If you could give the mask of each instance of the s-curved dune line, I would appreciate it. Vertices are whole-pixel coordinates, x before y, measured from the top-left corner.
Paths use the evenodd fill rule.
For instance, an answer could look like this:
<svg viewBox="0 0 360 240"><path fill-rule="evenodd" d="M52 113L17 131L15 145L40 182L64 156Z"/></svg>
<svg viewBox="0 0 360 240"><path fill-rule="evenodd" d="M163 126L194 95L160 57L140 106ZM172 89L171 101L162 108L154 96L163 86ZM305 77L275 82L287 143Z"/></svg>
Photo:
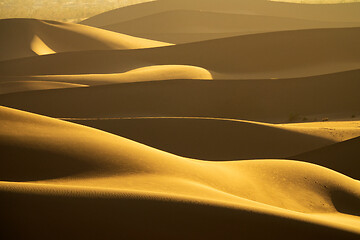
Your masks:
<svg viewBox="0 0 360 240"><path fill-rule="evenodd" d="M162 226L169 226L169 230L180 229L178 224L188 226L187 220L199 227L184 228L183 235L173 237L178 240L185 236L191 236L191 230L199 229L194 235L213 238L215 229L209 228L214 220L218 222L216 230L223 232L231 238L241 235L258 239L271 230L274 236L325 237L336 236L345 239L351 239L360 233L358 212L360 199L359 182L336 172L316 165L286 160L262 160L223 162L210 162L179 157L123 138L90 128L12 109L2 107L0 112L1 130L0 145L2 156L0 163L0 191L2 204L12 200L2 212L1 218L9 219L1 225L2 235L14 237L34 236L33 228L47 219L47 227L39 231L42 238L57 228L61 222L67 220L67 225L55 238L69 237L73 224L78 225L77 221L83 222L90 229L82 235L94 239L94 233L109 236L108 230L112 231L110 236L130 236L133 232L135 218L130 217L132 211L138 222L146 221L145 232L139 231L132 236L166 239L167 234L163 235ZM255 220L258 227L264 227L265 232L251 230ZM121 228L121 232L113 232L118 224L131 228ZM149 221L156 208L157 217ZM239 222L249 227L235 227ZM99 213L94 217L87 217L95 211ZM24 231L14 231L15 227L21 227ZM283 232L283 226L292 226ZM186 216L191 209L192 216ZM27 218L19 213L31 216ZM173 210L168 211L170 205Z"/></svg>

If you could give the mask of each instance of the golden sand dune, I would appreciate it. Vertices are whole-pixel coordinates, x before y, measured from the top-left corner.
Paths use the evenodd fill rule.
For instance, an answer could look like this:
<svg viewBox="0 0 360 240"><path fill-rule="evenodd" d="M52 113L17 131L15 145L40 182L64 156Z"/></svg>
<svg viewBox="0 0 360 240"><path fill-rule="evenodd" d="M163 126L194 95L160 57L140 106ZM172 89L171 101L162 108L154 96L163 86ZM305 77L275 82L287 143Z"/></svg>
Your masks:
<svg viewBox="0 0 360 240"><path fill-rule="evenodd" d="M89 51L64 53L5 61L0 63L0 75L34 75L67 74L112 73L118 73L141 67L157 65L190 65L203 68L215 74L235 75L242 78L281 78L307 76L324 74L360 68L360 47L358 43L360 39L360 28L343 28L341 29L319 29L275 32L241 36L165 47L133 50Z"/></svg>
<svg viewBox="0 0 360 240"><path fill-rule="evenodd" d="M359 100L360 78L360 3L336 4L298 4L259 0L160 0L137 4L131 0L127 6L89 18L82 25L32 19L0 19L0 239L217 239L296 239L346 239L360 239L360 176L359 172L360 110ZM67 1L66 7L73 7L74 1Z"/></svg>
<svg viewBox="0 0 360 240"><path fill-rule="evenodd" d="M136 4L109 11L89 18L81 22L83 24L99 27L135 19L153 14L174 10L196 10L243 14L262 15L280 17L286 17L321 21L338 22L360 22L359 12L360 8L360 3L334 4L298 4L279 2L275 2L264 0L209 0L158 0L154 1Z"/></svg>
<svg viewBox="0 0 360 240"><path fill-rule="evenodd" d="M22 76L0 77L0 83L17 82L42 82L45 84L49 82L58 82L76 84L83 84L92 86L101 85L121 83L143 82L150 81L172 80L177 79L200 79L209 80L213 78L212 74L205 69L199 67L183 65L154 65L156 66L142 67L122 73L104 74L88 74L66 75L49 75L27 76Z"/></svg>
<svg viewBox="0 0 360 240"><path fill-rule="evenodd" d="M64 118L139 117L207 117L242 119L267 122L319 121L326 117L332 120L342 118L349 118L360 113L359 105L355 104L358 100L358 92L360 82L358 81L359 71L350 71L341 73L305 78L288 79L242 80L174 80L129 83L98 86L87 88L74 88L7 94L0 95L0 104L11 107L49 116Z"/></svg>
<svg viewBox="0 0 360 240"><path fill-rule="evenodd" d="M360 151L359 146L360 138L358 137L352 139L329 146L318 149L297 155L289 158L310 162L315 162L318 164L324 165L326 164L329 168L334 169L342 173L357 179L360 179L360 174L358 170L360 166L359 158L360 156Z"/></svg>
<svg viewBox="0 0 360 240"><path fill-rule="evenodd" d="M357 121L358 126L345 129L341 128L333 128L332 130L317 128L302 128L282 126L271 124L224 119L198 118L124 118L110 119L67 119L72 122L92 127L118 135L177 155L199 159L214 160L225 160L271 158L283 158L300 153L331 144L335 142L342 141L355 137L360 136L360 122Z"/></svg>
<svg viewBox="0 0 360 240"><path fill-rule="evenodd" d="M0 172L1 180L0 184L1 204L8 206L2 209L2 217L8 221L0 225L2 236L13 238L46 238L59 230L52 238L57 239L80 236L90 239L124 237L167 239L170 235L175 239L192 238L196 237L214 239L224 236L229 239L236 239L240 236L255 239L261 239L269 233L276 237L299 239L316 239L326 237L334 237L340 239L355 239L360 232L358 212L360 199L359 182L336 172L316 165L286 160L264 160L221 162L210 162L178 157L117 136L83 126L2 107L0 111L0 146L2 154ZM41 224L47 227L34 231ZM180 235L171 235L178 230Z"/></svg>
<svg viewBox="0 0 360 240"><path fill-rule="evenodd" d="M213 12L209 12L197 10L172 10L123 22L102 26L101 28L117 32L129 34L135 36L175 43L182 43L199 41L247 34L261 32L267 32L285 30L305 29L318 28L353 27L360 26L360 23L335 23L316 21L279 17L245 14L236 14Z"/></svg>
<svg viewBox="0 0 360 240"><path fill-rule="evenodd" d="M39 55L43 55L61 52L92 50L121 49L132 49L165 46L170 44L130 36L87 26L82 25L33 19L6 19L0 21L0 60L4 60Z"/></svg>
<svg viewBox="0 0 360 240"><path fill-rule="evenodd" d="M35 81L30 80L26 81L16 81L0 82L0 94L5 94L9 93L22 92L40 90L56 89L63 88L88 87L86 86L88 85L69 83L64 82L44 81Z"/></svg>

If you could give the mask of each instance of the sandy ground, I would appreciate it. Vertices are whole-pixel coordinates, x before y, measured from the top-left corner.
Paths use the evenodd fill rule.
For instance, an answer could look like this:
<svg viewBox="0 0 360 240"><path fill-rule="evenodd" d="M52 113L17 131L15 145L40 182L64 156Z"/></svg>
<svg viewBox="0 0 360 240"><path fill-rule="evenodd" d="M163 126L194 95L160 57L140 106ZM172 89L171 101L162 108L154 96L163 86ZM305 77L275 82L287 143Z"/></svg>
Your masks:
<svg viewBox="0 0 360 240"><path fill-rule="evenodd" d="M360 81L360 26L359 3L335 4L297 4L256 0L198 1L161 0L127 6L92 17L78 24L32 19L0 19L0 239L273 239L360 239L360 234L360 112L359 97Z"/></svg>

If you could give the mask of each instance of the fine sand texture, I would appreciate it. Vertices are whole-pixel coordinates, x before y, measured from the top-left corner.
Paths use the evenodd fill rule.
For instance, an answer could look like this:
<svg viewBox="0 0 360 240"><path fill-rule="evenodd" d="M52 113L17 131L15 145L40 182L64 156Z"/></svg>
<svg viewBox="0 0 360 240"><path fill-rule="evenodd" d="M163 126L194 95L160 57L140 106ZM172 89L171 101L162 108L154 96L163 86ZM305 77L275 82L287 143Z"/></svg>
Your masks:
<svg viewBox="0 0 360 240"><path fill-rule="evenodd" d="M0 108L1 129L0 148L2 153L0 173L1 177L0 188L2 211L2 218L7 219L6 223L1 225L2 235L11 239L39 237L44 239L50 236L56 239L79 236L95 239L99 236L111 238L125 236L140 238L148 236L164 239L176 232L181 232L173 238L196 237L215 239L224 236L233 240L240 235L255 239L261 239L270 233L275 237L299 239L308 238L336 237L343 239L355 239L360 232L358 216L360 197L359 182L329 169L312 164L286 160L256 160L224 162L211 162L180 157L148 147L121 137L87 127L7 108ZM46 227L38 231L33 229L37 223L46 223ZM20 232L15 226L24 226ZM144 231L136 231L139 227Z"/></svg>
<svg viewBox="0 0 360 240"><path fill-rule="evenodd" d="M202 239L353 240L360 238L360 3L319 4L291 3L260 0L159 0L150 2L126 1L123 7L91 17L77 24L37 19L0 19L0 240L122 239Z"/></svg>

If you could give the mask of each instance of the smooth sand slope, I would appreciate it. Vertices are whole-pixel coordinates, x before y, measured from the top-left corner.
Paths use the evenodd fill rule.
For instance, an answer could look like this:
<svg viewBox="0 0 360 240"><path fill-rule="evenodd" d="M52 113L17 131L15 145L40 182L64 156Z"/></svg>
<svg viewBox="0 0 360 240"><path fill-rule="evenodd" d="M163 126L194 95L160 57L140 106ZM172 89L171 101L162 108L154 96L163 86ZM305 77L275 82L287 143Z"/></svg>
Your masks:
<svg viewBox="0 0 360 240"><path fill-rule="evenodd" d="M131 49L155 47L168 45L170 44L129 36L82 25L33 19L6 19L0 21L0 60L12 59L40 55L52 54L59 52L65 52L91 50L122 49Z"/></svg>
<svg viewBox="0 0 360 240"><path fill-rule="evenodd" d="M318 149L290 157L290 159L294 159L309 162L325 165L332 169L335 169L340 172L356 179L360 179L360 174L358 170L360 165L360 151L359 147L360 139L359 137L352 139L329 146Z"/></svg>
<svg viewBox="0 0 360 240"><path fill-rule="evenodd" d="M92 127L124 137L167 152L173 153L177 155L199 159L214 160L228 160L272 158L282 158L300 153L325 146L354 137L360 136L360 122L357 120L358 127L350 127L346 129L338 127L331 130L320 128L297 128L298 123L293 127L280 126L275 124L266 124L260 123L226 119L196 118L129 118L113 119L68 119L72 122Z"/></svg>
<svg viewBox="0 0 360 240"><path fill-rule="evenodd" d="M174 10L196 10L222 12L244 14L260 15L280 17L286 17L321 21L338 22L360 22L359 12L360 10L360 3L334 4L299 4L275 2L264 0L204 0L158 0L156 1L142 3L124 7L106 12L87 19L81 22L83 24L99 27L134 19L158 13Z"/></svg>
<svg viewBox="0 0 360 240"><path fill-rule="evenodd" d="M252 78L281 78L317 75L356 69L360 67L360 28L346 28L342 29L320 29L289 31L257 34L178 45L166 47L130 50L92 51L75 52L33 57L0 62L0 75L33 75L66 74L117 73L132 70L136 68L157 65L191 65L206 69L214 75L229 77Z"/></svg>
<svg viewBox="0 0 360 240"><path fill-rule="evenodd" d="M37 90L84 87L102 85L121 83L143 82L150 81L168 80L175 79L212 79L213 77L211 73L205 69L199 67L182 65L160 65L158 66L152 66L134 69L123 73L105 74L90 74L68 75L47 75L31 76L9 77L0 77L0 94L4 94L18 92L25 92Z"/></svg>
<svg viewBox="0 0 360 240"><path fill-rule="evenodd" d="M335 238L340 239L356 239L360 233L358 212L360 199L359 182L336 172L316 165L286 160L264 160L221 162L210 162L178 157L117 136L82 126L7 108L1 107L0 114L0 146L2 154L0 173L0 189L2 208L1 234L7 239L15 239L22 238L33 239L85 237L89 239L125 237L167 239L199 238L216 239L220 237L235 239L242 237L257 239L267 237L301 239Z"/></svg>
<svg viewBox="0 0 360 240"><path fill-rule="evenodd" d="M273 80L267 79L261 80L172 80L128 83L88 87L90 88L74 88L6 94L0 95L0 104L7 106L53 117L68 118L78 118L127 117L211 117L250 120L276 123L280 122L303 121L303 117L310 121L319 121L325 118L333 119L350 118L354 115L360 116L360 109L356 102L358 102L359 76L359 71L346 72L306 78L284 79Z"/></svg>
<svg viewBox="0 0 360 240"><path fill-rule="evenodd" d="M123 22L102 26L101 28L121 33L131 34L130 35L174 43L182 43L200 41L219 38L263 32L271 32L285 30L307 29L318 28L355 27L360 26L360 23L341 23L314 21L281 17L246 14L235 14L215 12L208 12L200 10L172 10L151 15Z"/></svg>
<svg viewBox="0 0 360 240"><path fill-rule="evenodd" d="M0 94L14 93L17 92L25 92L39 90L57 89L62 88L88 87L87 86L87 85L62 82L44 81L33 81L30 80L26 81L16 81L0 82Z"/></svg>

